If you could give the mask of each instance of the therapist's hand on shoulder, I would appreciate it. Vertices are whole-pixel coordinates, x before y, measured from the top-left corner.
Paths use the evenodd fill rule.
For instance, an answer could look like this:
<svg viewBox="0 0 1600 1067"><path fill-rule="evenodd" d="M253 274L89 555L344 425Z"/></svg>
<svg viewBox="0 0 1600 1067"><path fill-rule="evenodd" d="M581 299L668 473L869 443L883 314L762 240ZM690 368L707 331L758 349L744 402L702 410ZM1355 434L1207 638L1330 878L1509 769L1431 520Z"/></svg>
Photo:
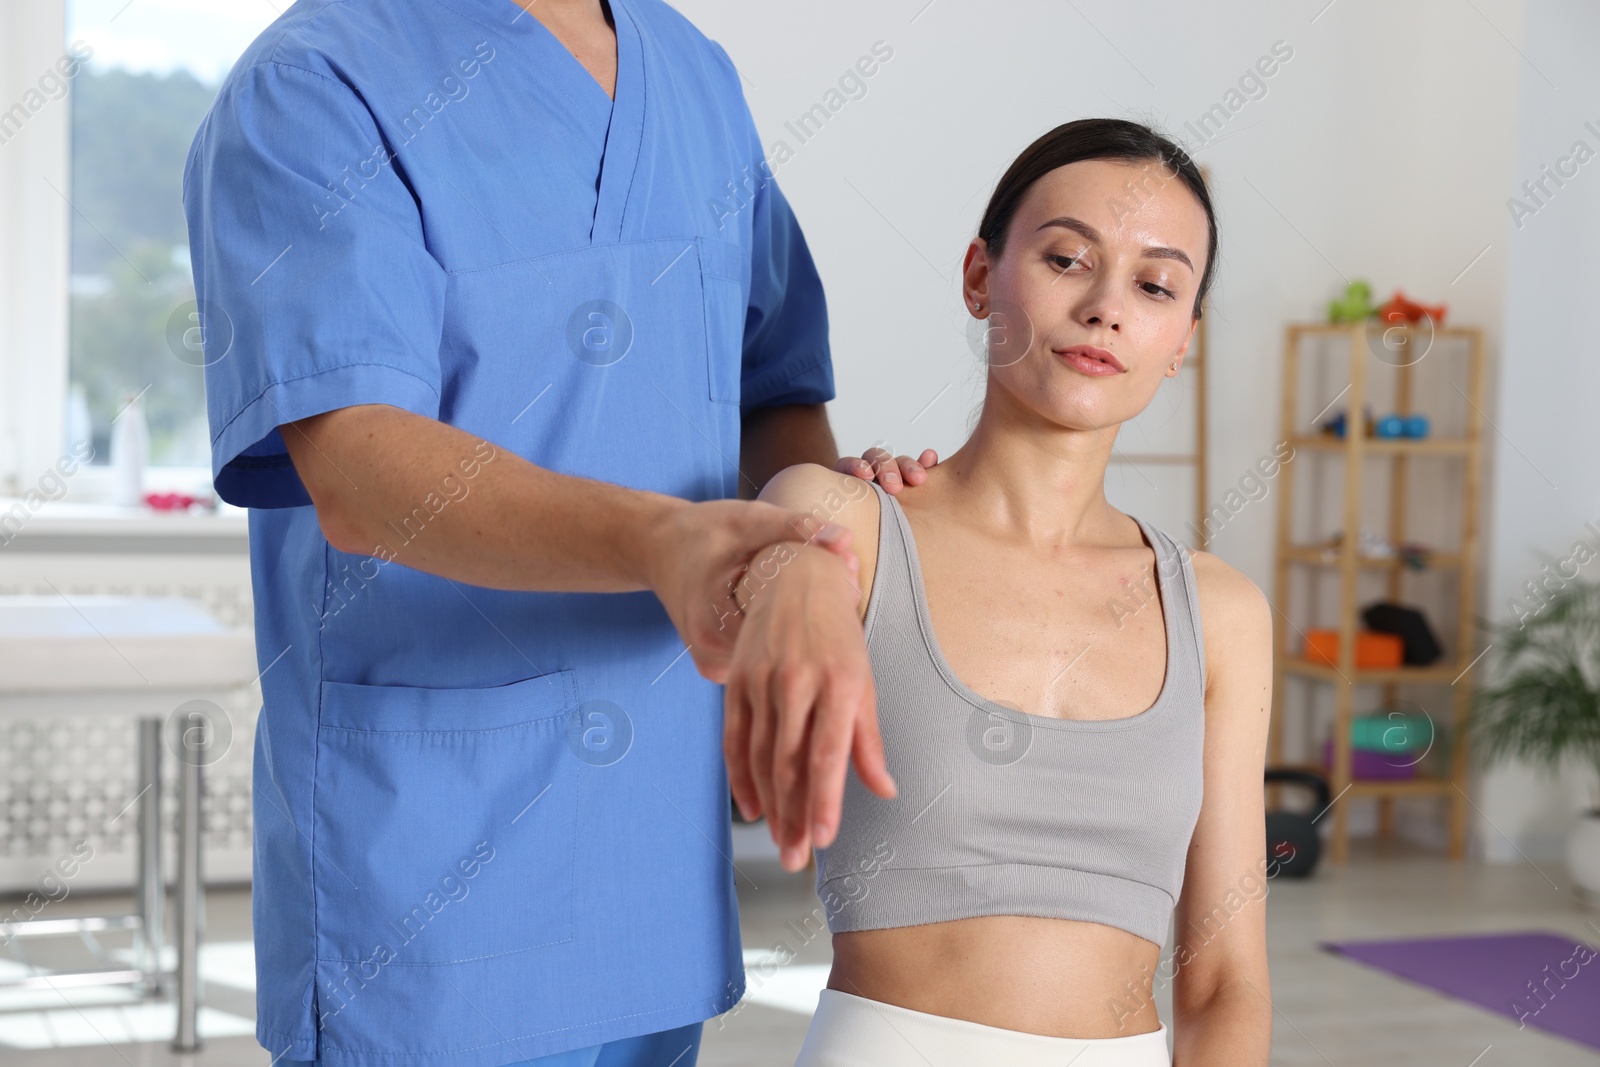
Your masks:
<svg viewBox="0 0 1600 1067"><path fill-rule="evenodd" d="M836 472L857 476L869 481L875 480L891 495L897 494L905 485L920 486L927 476L925 468L937 465L938 457L934 449L924 449L917 459L904 455L892 457L886 449L874 446L868 449L859 457L842 457L833 468Z"/></svg>

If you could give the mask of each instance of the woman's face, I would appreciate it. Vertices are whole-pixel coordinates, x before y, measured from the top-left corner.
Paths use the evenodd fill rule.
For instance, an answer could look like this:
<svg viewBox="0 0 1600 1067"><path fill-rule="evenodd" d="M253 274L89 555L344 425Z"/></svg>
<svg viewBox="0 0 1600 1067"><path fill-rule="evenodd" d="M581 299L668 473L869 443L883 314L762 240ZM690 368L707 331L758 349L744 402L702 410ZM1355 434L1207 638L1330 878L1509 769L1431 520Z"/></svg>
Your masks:
<svg viewBox="0 0 1600 1067"><path fill-rule="evenodd" d="M981 302L980 317L988 316L989 389L1003 389L1014 401L1061 425L1079 429L1097 429L1125 422L1141 412L1187 350L1195 325L1191 312L1206 263L1208 228L1204 209L1180 179L1159 164L1088 160L1059 167L1037 180L1020 201L999 259L989 257L980 238L967 251L964 277L968 311ZM1123 369L1114 372L1099 362L1084 364L1070 350L1085 345L1110 354Z"/></svg>

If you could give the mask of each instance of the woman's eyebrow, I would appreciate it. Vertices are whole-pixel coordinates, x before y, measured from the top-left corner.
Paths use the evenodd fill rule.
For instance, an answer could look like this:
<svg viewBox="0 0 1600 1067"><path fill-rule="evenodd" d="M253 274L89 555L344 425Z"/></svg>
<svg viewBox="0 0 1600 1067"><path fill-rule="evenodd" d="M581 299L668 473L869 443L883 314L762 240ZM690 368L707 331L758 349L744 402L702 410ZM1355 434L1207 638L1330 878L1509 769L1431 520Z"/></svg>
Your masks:
<svg viewBox="0 0 1600 1067"><path fill-rule="evenodd" d="M1102 237L1098 230L1079 219L1067 215L1046 221L1038 229L1054 226L1065 228L1076 232L1092 242L1101 243ZM1165 246L1148 246L1142 250L1143 257L1152 258L1164 258L1181 262L1193 270L1193 264L1189 256L1179 248Z"/></svg>

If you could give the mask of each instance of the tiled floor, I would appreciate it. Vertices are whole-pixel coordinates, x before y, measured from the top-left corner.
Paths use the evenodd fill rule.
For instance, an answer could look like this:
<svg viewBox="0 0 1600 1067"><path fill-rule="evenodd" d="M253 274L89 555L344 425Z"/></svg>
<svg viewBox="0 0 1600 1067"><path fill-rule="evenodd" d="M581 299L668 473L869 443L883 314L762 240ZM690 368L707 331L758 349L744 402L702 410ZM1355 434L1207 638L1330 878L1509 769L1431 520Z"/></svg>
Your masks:
<svg viewBox="0 0 1600 1067"><path fill-rule="evenodd" d="M1270 945L1276 1021L1273 1063L1374 1067L1419 1064L1466 1067L1595 1065L1600 1053L1405 983L1317 949L1320 940L1542 929L1600 944L1600 912L1585 909L1570 896L1559 864L1508 867L1453 863L1396 846L1382 853L1360 850L1347 868L1323 866L1311 882L1273 881L1269 898ZM248 892L220 889L208 897L207 1019L213 1033L198 1056L176 1057L163 1039L139 1041L140 1032L171 1027L162 1006L119 1003L115 991L72 990L69 1004L56 992L0 995L0 1062L9 1067L121 1067L266 1065L269 1059L249 1035L251 1012ZM700 1063L706 1067L791 1067L831 958L826 935L806 937L803 919L819 907L807 875L790 875L758 858L739 862L756 887L742 896L749 993L734 1011L707 1022ZM125 899L73 897L55 913L117 911ZM45 965L82 966L67 943L47 952L35 941L34 957ZM786 967L761 966L775 950L794 958ZM1600 984L1571 990L1592 999L1600 1012Z"/></svg>

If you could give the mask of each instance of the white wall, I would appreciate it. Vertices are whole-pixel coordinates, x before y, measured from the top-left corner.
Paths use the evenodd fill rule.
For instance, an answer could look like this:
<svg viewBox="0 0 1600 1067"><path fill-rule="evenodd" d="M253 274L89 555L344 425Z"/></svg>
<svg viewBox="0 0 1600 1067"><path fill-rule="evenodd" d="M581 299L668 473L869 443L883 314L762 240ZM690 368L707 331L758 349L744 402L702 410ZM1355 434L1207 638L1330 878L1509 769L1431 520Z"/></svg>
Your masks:
<svg viewBox="0 0 1600 1067"><path fill-rule="evenodd" d="M839 399L830 406L841 449L851 453L884 438L900 453L932 446L946 454L962 442L982 384L966 340L957 269L996 179L1027 142L1058 123L1096 114L1155 121L1184 142L1210 171L1222 246L1211 306L1211 494L1213 503L1278 442L1283 324L1318 318L1349 277L1366 277L1381 300L1398 286L1415 299L1449 304L1449 321L1485 328L1492 384L1497 381L1511 227L1504 199L1525 165L1513 165L1525 3L1521 0L1392 4L1371 0L1132 5L1107 0L859 3L825 0L799 5L680 0L677 6L729 51L746 76L746 93L766 141L787 140L795 155L776 172L801 219L828 288ZM1485 559L1521 574L1529 542L1562 543L1577 518L1578 455L1563 466L1567 519L1527 525L1503 495L1492 523L1484 515ZM1270 592L1275 500L1242 511L1209 546ZM849 101L803 146L784 126L815 103L879 39L894 49L859 99ZM1280 39L1294 50L1258 99L1247 101L1204 148L1184 126L1221 100L1245 71ZM1187 384L1181 375L1119 440L1119 449L1185 449ZM1164 501L1114 467L1107 487L1113 501L1177 533L1193 512L1179 482ZM1552 9L1541 31L1570 43L1548 60L1575 114L1579 41L1597 38L1564 30ZM1576 374L1578 347L1555 345L1540 378ZM1579 123L1544 115L1553 128L1533 155L1549 159ZM1576 302L1584 290L1574 273L1572 287L1541 279L1543 300ZM1501 479L1525 480L1517 468L1491 464L1485 487L1491 498ZM1535 392L1547 403L1552 389L1527 383L1523 420L1535 419ZM1554 240L1564 226L1551 220L1517 241ZM1504 430L1493 387L1486 415ZM1545 439L1527 429L1529 448Z"/></svg>
<svg viewBox="0 0 1600 1067"><path fill-rule="evenodd" d="M1259 100L1245 104L1213 144L1194 153L1211 169L1223 248L1213 303L1213 485L1229 485L1277 441L1281 324L1318 316L1348 276L1366 276L1382 296L1398 285L1422 300L1449 302L1456 319L1499 331L1508 226L1503 201L1510 177L1517 53L1470 5L1339 0L1311 24L1320 4L1171 5L1154 18L1147 7L1093 0L1069 4L1013 0L982 4L917 0L868 5L831 0L791 5L682 0L676 5L727 48L746 76L746 92L767 143L783 138L797 150L777 175L801 218L828 287L840 398L831 411L846 450L886 437L900 450L959 445L977 392L955 271L995 181L1021 147L1056 123L1094 114L1155 119L1174 133L1217 101L1280 38L1295 50ZM821 98L844 70L880 39L895 49L860 99L849 102L803 146L783 126ZM1263 513L1227 528L1216 548L1263 583L1269 578L1271 524ZM1520 36L1520 1L1476 4L1513 42ZM951 382L957 383L912 425L911 419ZM1487 244L1492 247L1459 281L1451 282Z"/></svg>
<svg viewBox="0 0 1600 1067"><path fill-rule="evenodd" d="M1527 598L1522 583L1540 576L1547 557L1566 558L1580 539L1600 552L1600 437L1595 410L1600 403L1600 362L1592 318L1600 270L1592 245L1600 233L1600 75L1591 50L1600 37L1600 8L1577 0L1529 0L1516 135L1514 176L1507 193L1533 209L1509 233L1504 352L1498 396L1500 441L1493 476L1497 489L1491 534L1489 607L1498 618L1516 618L1507 601ZM1557 853L1592 775L1569 772L1557 783L1546 772L1521 768L1489 774L1479 800L1486 813L1485 841L1490 855L1514 861L1521 852L1535 858ZM1566 164L1578 173L1534 200L1519 188L1570 154L1579 140L1586 142L1589 162ZM1579 568L1582 581L1600 581L1600 560Z"/></svg>

